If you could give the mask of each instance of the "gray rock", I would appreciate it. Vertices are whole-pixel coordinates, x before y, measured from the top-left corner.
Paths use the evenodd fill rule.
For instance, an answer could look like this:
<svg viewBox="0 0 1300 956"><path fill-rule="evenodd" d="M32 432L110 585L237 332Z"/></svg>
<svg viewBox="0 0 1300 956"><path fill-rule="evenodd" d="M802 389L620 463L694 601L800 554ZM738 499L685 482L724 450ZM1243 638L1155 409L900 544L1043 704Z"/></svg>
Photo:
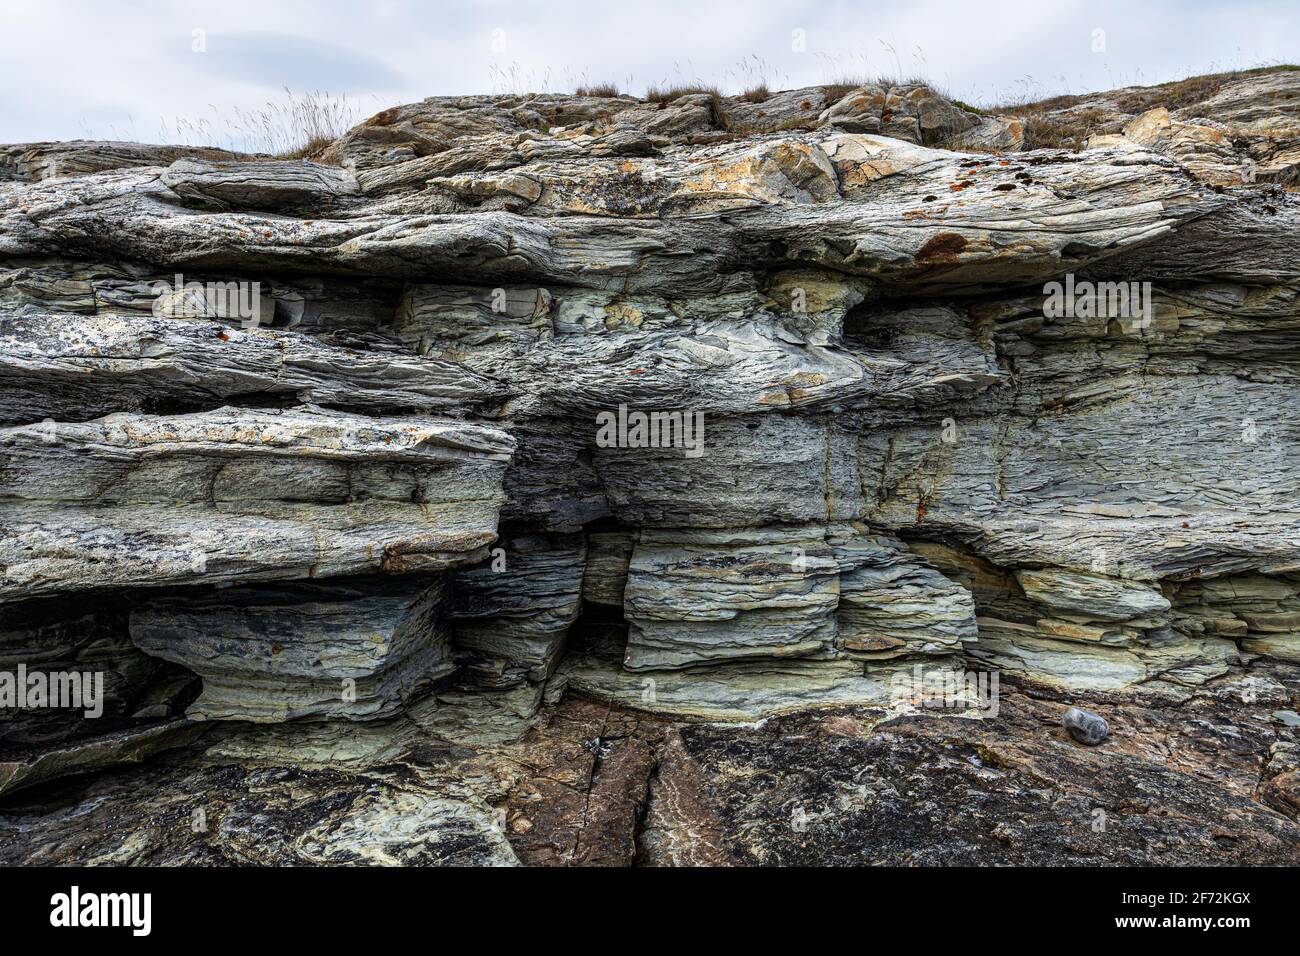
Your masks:
<svg viewBox="0 0 1300 956"><path fill-rule="evenodd" d="M212 161L228 161L249 158L242 154L206 147L167 146L121 142L69 141L5 145L0 147L0 180L36 181L54 178L84 175L109 170L137 167L159 167L190 157Z"/></svg>
<svg viewBox="0 0 1300 956"><path fill-rule="evenodd" d="M0 795L66 776L87 773L123 764L139 763L159 752L188 744L202 735L209 727L200 720L170 719L159 721L147 721L98 733L90 733L75 741L48 741L41 748L22 757L0 757Z"/></svg>
<svg viewBox="0 0 1300 956"><path fill-rule="evenodd" d="M361 195L355 177L341 168L307 161L290 163L280 161L219 163L197 160L179 160L169 165L160 181L185 200L220 208L237 207L284 211L295 210L317 210L346 204L347 199Z"/></svg>
<svg viewBox="0 0 1300 956"><path fill-rule="evenodd" d="M637 537L631 532L595 532L587 535L587 555L582 586L582 600L591 604L618 607L623 607L630 563Z"/></svg>
<svg viewBox="0 0 1300 956"><path fill-rule="evenodd" d="M454 572L449 620L453 622L456 657L463 669L462 678L483 686L505 688L527 681L541 684L551 675L563 651L568 630L579 615L586 544L582 535L537 535L519 534L499 543L486 564Z"/></svg>
<svg viewBox="0 0 1300 956"><path fill-rule="evenodd" d="M754 722L779 714L809 709L852 706L886 708L899 702L900 686L911 687L916 680L916 663L908 660L863 663L845 657L829 660L753 658L680 670L630 671L623 666L616 648L602 643L566 655L555 677L570 692L630 708L692 721L719 722ZM960 665L955 658L928 658L922 666L922 675L943 674L960 680Z"/></svg>
<svg viewBox="0 0 1300 956"><path fill-rule="evenodd" d="M59 421L97 417L125 408L140 408L161 402L212 403L255 396L380 413L395 409L427 414L461 413L470 410L489 413L509 395L505 386L454 363L402 353L335 346L296 332L266 329L241 329L206 320L179 321L140 316L80 316L29 308L12 317L0 316L0 423L27 424L49 418Z"/></svg>
<svg viewBox="0 0 1300 956"><path fill-rule="evenodd" d="M85 791L56 812L10 804L0 816L0 860L10 865L75 859L87 865L226 865L515 866L520 864L490 805L475 796L449 793L450 787L423 787L328 771L306 771L286 766L254 769L209 764L201 766L150 766L131 776L121 772L88 779Z"/></svg>
<svg viewBox="0 0 1300 956"><path fill-rule="evenodd" d="M839 568L819 526L712 531L644 529L633 550L623 608L630 627L624 664L630 670L669 669L713 661L763 657L825 658L835 656Z"/></svg>
<svg viewBox="0 0 1300 956"><path fill-rule="evenodd" d="M1107 722L1097 714L1071 706L1062 716L1062 723L1073 739L1088 746L1095 746L1106 739L1110 732Z"/></svg>
<svg viewBox="0 0 1300 956"><path fill-rule="evenodd" d="M441 576L415 574L377 582L242 587L155 601L131 614L131 635L135 645L149 654L184 665L203 678L203 692L187 713L195 719L277 722L302 718L368 720L393 716L408 702L454 671L448 626L444 620L447 588Z"/></svg>
<svg viewBox="0 0 1300 956"><path fill-rule="evenodd" d="M976 642L978 633L974 599L968 590L928 565L922 557L909 552L902 542L885 536L865 535L852 526L832 526L826 535L840 569L840 597L837 614L840 646L846 654L867 659L889 659L911 654L942 655L959 653L967 642Z"/></svg>
<svg viewBox="0 0 1300 956"><path fill-rule="evenodd" d="M203 677L195 714L222 719L203 755L215 765L383 767L406 756L422 776L433 748L517 747L493 774L521 776L565 692L685 719L743 722L825 705L888 707L893 676L974 666L1071 692L1223 694L1243 672L1300 662L1299 364L1300 210L1296 73L1210 78L1171 109L1164 86L1042 106L1047 120L1094 124L1073 150L1031 148L1039 126L1009 111L982 117L920 85L880 83L737 98L696 92L665 101L552 94L438 97L382 111L309 163L132 144L30 144L0 149L0 656L102 665L123 736L96 748L61 732L8 762L35 780L142 756L173 739L134 735L189 703L170 678ZM290 825L291 860L455 860L462 835L480 860L510 858L488 820L502 790L460 801L479 764L416 796L374 792L312 833ZM156 283L187 280L259 282L260 325L153 315ZM619 408L703 415L700 451L597 441L597 415ZM1071 273L1078 282L1135 282L1152 309L1121 312L1118 286L1093 309L1046 310L1044 285ZM256 860L258 799L250 797L220 852ZM73 597L85 615L11 623L30 600ZM91 613L110 597L131 608L136 645ZM385 829L408 817L447 836L423 850L418 832L390 846ZM593 709L575 740L624 740ZM592 797L624 811L646 792L637 769L624 795ZM356 681L355 701L332 695L343 679ZM628 766L657 766L648 749Z"/></svg>
<svg viewBox="0 0 1300 956"><path fill-rule="evenodd" d="M501 431L460 422L414 418L389 419L307 410L269 411L225 408L193 415L155 416L121 413L84 423L61 422L0 429L0 499L9 520L0 529L0 600L96 588L295 579L365 573L435 570L482 559L495 537L503 474L514 442Z"/></svg>

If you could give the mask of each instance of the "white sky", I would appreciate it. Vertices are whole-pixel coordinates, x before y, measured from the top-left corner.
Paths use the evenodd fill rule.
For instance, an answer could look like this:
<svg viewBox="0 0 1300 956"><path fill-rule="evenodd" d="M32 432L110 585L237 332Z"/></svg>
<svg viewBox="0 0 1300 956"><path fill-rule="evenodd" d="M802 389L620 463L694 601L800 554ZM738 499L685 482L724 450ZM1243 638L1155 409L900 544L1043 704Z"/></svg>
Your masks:
<svg viewBox="0 0 1300 956"><path fill-rule="evenodd" d="M724 0L568 2L365 0L178 0L0 0L0 143L91 137L175 141L177 121L204 119L228 131L223 119L294 92L321 90L355 99L360 116L432 95L484 92L570 91L577 82L607 80L638 94L648 85L700 80L734 92L762 77L773 90L824 82L846 75L923 75L958 98L976 103L1157 82L1192 74L1300 59L1300 4L1295 0L1151 0L1142 3L1107 0L856 0ZM195 30L203 31L207 52L193 52ZM1104 50L1094 51L1097 30L1104 31ZM804 50L796 49L795 30L803 30Z"/></svg>

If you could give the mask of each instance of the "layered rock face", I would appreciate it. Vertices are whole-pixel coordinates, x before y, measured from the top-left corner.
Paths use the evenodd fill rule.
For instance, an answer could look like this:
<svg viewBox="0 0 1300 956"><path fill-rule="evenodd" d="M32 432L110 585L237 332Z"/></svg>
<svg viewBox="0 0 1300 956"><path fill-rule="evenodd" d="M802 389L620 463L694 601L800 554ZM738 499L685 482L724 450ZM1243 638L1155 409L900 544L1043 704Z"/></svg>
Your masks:
<svg viewBox="0 0 1300 956"><path fill-rule="evenodd" d="M667 102L572 96L435 98L380 113L331 146L328 165L123 144L34 144L0 153L0 659L75 663L92 637L108 670L111 727L14 728L0 791L172 749L178 793L202 794L250 766L296 767L336 795L349 790L334 774L402 759L420 768L414 789L364 801L286 843L279 860L427 862L594 862L570 810L584 783L547 755L580 739L591 745L587 785L612 760L607 825L631 833L656 766L662 803L722 745L676 722L750 722L819 707L904 707L919 678L990 670L1058 695L1100 693L1188 700L1246 678L1284 709L1300 657L1300 209L1287 160L1300 146L1300 72L1229 81L1201 105L1115 116L1086 151L1025 150L1021 119L975 115L920 87L794 90L757 103L692 93ZM648 844L613 840L610 862L648 853L671 863L681 833L654 817ZM446 835L414 849L377 834L396 815ZM235 808L220 856L251 860L261 835L238 826ZM494 769L453 772L429 754L466 746Z"/></svg>

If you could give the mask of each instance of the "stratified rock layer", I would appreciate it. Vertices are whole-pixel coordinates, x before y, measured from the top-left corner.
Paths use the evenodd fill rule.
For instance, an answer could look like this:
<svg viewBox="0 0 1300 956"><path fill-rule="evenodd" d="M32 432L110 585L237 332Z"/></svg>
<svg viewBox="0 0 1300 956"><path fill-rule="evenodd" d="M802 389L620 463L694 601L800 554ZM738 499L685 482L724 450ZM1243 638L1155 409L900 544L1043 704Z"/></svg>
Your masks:
<svg viewBox="0 0 1300 956"><path fill-rule="evenodd" d="M898 783L937 765L959 765L977 808L957 807L922 777L910 797L926 816L1017 803L1032 823L950 831L965 860L998 842L1014 861L1098 855L1129 863L1158 855L1160 825L1114 852L1039 839L1058 810L1035 803L1043 777L1113 810L1122 747L1158 792L1228 806L1254 851L1280 862L1294 833L1294 733L1249 724L1249 756L1207 785L1155 771L1130 726L1166 726L1175 704L1231 720L1234 687L1291 714L1300 645L1300 216L1300 73L1282 71L1208 80L1198 98L1168 89L1115 91L1022 114L977 115L916 84L785 91L760 102L692 93L665 101L562 95L433 98L372 116L312 162L129 144L31 144L0 148L0 663L96 667L110 674L106 725L19 712L0 735L0 792L144 758L169 820L188 799L230 787L211 838L155 834L135 849L96 839L93 859L167 861L600 863L845 861L873 845L881 862L937 862L941 841L911 829ZM820 799L860 801L863 814L806 855L775 816ZM1086 756L1029 739L1091 693L1113 735ZM968 742L938 732L923 690L984 676L1029 688L1005 700L943 699ZM59 822L30 805L4 826L27 835L15 858L58 862ZM67 799L112 807L132 786L121 773ZM292 815L295 787L321 796L314 819ZM1037 149L1049 119L1078 147ZM1175 827L1176 859L1195 860L1191 836ZM876 768L850 787L843 764ZM817 741L796 755L784 732ZM239 291L218 309L206 289ZM401 765L379 788L365 774Z"/></svg>
<svg viewBox="0 0 1300 956"><path fill-rule="evenodd" d="M328 585L258 586L218 590L213 594L159 600L134 611L130 624L133 643L146 653L183 665L203 678L203 693L187 712L193 718L272 722L305 717L371 719L393 715L422 688L427 689L454 670L444 616L446 588L441 576L409 575L387 581Z"/></svg>

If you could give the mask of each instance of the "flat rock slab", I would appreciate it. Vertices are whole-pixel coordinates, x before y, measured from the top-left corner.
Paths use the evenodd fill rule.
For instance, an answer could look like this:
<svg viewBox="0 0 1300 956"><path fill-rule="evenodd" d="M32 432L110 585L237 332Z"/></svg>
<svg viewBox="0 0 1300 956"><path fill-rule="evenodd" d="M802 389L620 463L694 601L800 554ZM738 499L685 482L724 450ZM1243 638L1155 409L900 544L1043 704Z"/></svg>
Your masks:
<svg viewBox="0 0 1300 956"><path fill-rule="evenodd" d="M244 329L206 319L176 320L143 315L78 315L30 308L21 315L0 316L0 424L24 424L45 419L78 421L131 407L166 401L199 405L230 400L286 398L312 404L378 412L400 408L426 414L469 410L489 411L509 394L504 386L462 366L430 357L331 345L301 333L280 329Z"/></svg>
<svg viewBox="0 0 1300 956"><path fill-rule="evenodd" d="M926 658L923 666L912 661L865 662L845 657L831 660L746 660L678 670L628 671L622 667L618 650L605 646L571 651L561 663L556 676L571 692L626 708L677 719L734 722L751 722L805 709L854 705L888 707L900 698L899 682L912 679L917 666L925 672L956 673L958 668L954 658Z"/></svg>
<svg viewBox="0 0 1300 956"><path fill-rule="evenodd" d="M0 601L97 588L312 578L371 572L429 571L481 560L496 535L497 516L503 500L502 477L515 445L502 431L459 422L422 419L380 419L305 410L271 411L228 408L186 416L111 415L91 422L20 426L0 430L0 504L8 519L0 529Z"/></svg>
<svg viewBox="0 0 1300 956"><path fill-rule="evenodd" d="M304 718L379 719L397 714L405 703L454 672L449 629L444 619L447 589L441 575L412 574L394 578L330 584L253 585L159 600L133 611L130 624L133 643L148 654L183 665L203 678L203 692L186 713L196 719L274 722Z"/></svg>
<svg viewBox="0 0 1300 956"><path fill-rule="evenodd" d="M92 733L74 741L45 747L22 758L0 759L0 795L69 775L88 773L122 764L139 763L159 752L188 744L200 737L208 728L202 720L175 719L142 723L97 734Z"/></svg>

